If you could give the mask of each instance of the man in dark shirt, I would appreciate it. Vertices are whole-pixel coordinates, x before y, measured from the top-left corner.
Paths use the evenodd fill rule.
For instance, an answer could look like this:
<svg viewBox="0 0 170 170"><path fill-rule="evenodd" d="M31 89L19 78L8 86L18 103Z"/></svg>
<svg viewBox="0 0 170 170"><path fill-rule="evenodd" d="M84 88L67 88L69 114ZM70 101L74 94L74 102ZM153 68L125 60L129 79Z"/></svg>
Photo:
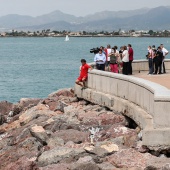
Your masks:
<svg viewBox="0 0 170 170"><path fill-rule="evenodd" d="M157 73L159 68L159 73L158 74L163 74L162 73L162 63L163 57L163 53L161 49L161 47L158 47L155 58L155 70L154 74L157 74Z"/></svg>

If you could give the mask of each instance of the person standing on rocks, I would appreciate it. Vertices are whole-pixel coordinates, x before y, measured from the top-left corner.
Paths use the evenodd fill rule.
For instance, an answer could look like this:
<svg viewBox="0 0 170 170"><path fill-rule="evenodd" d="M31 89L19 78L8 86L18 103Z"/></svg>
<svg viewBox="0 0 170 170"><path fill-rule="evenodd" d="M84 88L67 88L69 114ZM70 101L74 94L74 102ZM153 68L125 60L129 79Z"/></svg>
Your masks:
<svg viewBox="0 0 170 170"><path fill-rule="evenodd" d="M91 71L92 69L92 67L87 64L85 59L81 59L82 66L81 64L80 69L80 75L77 79L75 83L83 87L81 88L84 89L85 89L85 83L87 79L88 75L88 69L90 68Z"/></svg>

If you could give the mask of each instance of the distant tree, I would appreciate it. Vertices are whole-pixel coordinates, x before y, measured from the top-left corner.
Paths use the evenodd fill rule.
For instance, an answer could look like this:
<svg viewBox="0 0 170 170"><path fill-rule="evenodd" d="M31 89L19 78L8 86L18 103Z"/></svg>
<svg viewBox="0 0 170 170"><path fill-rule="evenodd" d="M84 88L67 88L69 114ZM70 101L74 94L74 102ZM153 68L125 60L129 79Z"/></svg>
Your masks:
<svg viewBox="0 0 170 170"><path fill-rule="evenodd" d="M154 33L154 31L153 30L149 30L148 33L148 34L153 35Z"/></svg>
<svg viewBox="0 0 170 170"><path fill-rule="evenodd" d="M86 35L88 33L85 31L83 31L83 35Z"/></svg>
<svg viewBox="0 0 170 170"><path fill-rule="evenodd" d="M55 31L51 31L56 34L60 33L61 32L54 30Z"/></svg>
<svg viewBox="0 0 170 170"><path fill-rule="evenodd" d="M114 35L119 35L119 32L114 32Z"/></svg>
<svg viewBox="0 0 170 170"><path fill-rule="evenodd" d="M165 37L167 37L169 33L169 31L165 30L163 33Z"/></svg>

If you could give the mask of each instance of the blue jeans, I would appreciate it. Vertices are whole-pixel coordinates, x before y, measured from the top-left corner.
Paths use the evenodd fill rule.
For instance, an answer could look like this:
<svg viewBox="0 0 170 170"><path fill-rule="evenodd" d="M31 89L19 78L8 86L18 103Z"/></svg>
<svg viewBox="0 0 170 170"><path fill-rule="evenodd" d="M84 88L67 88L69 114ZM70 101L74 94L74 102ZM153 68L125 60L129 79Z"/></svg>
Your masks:
<svg viewBox="0 0 170 170"><path fill-rule="evenodd" d="M151 58L148 59L149 69L149 74L153 74L153 59Z"/></svg>

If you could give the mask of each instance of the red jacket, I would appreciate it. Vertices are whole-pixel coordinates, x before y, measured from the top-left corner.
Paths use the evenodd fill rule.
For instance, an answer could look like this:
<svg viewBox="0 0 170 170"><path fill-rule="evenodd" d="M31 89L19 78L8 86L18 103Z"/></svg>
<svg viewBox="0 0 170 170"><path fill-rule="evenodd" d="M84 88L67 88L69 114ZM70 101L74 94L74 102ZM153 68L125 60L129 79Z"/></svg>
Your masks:
<svg viewBox="0 0 170 170"><path fill-rule="evenodd" d="M134 57L133 59L134 52L133 54L133 50L130 46L128 51L129 55L129 60L132 61L133 61Z"/></svg>

